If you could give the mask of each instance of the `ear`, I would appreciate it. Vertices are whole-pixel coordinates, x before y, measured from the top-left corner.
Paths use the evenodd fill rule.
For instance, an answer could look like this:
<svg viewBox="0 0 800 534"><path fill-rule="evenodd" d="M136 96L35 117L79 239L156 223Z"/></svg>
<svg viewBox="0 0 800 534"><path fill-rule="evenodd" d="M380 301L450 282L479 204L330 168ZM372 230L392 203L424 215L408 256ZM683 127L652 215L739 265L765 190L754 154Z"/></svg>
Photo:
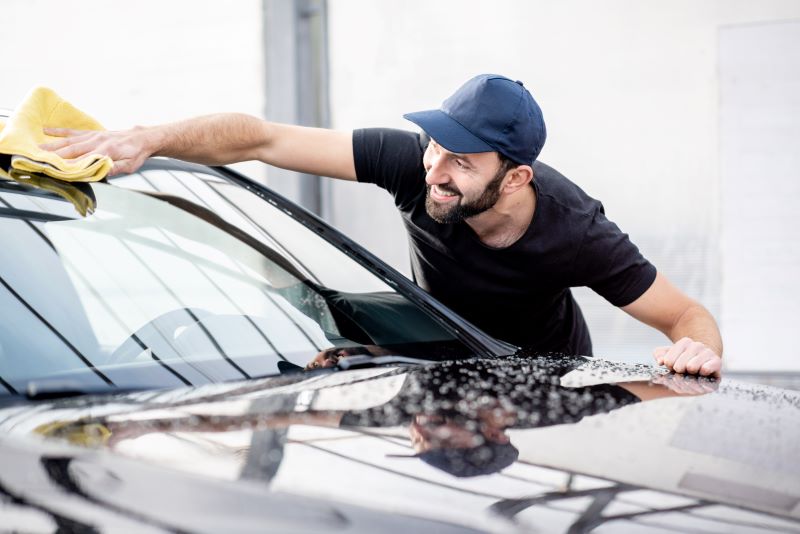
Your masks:
<svg viewBox="0 0 800 534"><path fill-rule="evenodd" d="M483 428L481 431L482 434L488 441L499 444L505 444L510 443L510 437L505 433L503 429L499 428L489 427L491 428Z"/></svg>
<svg viewBox="0 0 800 534"><path fill-rule="evenodd" d="M533 180L533 170L531 166L527 165L520 165L510 170L506 173L505 183L503 187L504 192L509 193L515 192L528 185Z"/></svg>

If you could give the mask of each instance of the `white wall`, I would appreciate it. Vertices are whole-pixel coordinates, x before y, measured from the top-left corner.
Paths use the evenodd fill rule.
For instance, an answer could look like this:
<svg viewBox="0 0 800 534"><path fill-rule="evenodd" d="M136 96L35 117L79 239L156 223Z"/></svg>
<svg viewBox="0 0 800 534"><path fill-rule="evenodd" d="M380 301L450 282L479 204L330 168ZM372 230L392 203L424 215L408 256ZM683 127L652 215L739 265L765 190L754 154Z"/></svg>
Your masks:
<svg viewBox="0 0 800 534"><path fill-rule="evenodd" d="M769 24L730 25L720 30L720 111L721 245L723 273L721 300L723 331L730 346L730 361L770 370L797 367L796 330L800 311L800 209L800 67L800 21Z"/></svg>
<svg viewBox="0 0 800 534"><path fill-rule="evenodd" d="M264 107L264 75L260 0L238 0L234 2L203 0L139 0L132 2L93 0L3 0L0 4L0 70L0 107L13 108L34 84L47 85L110 129L165 122L207 113L234 110L262 116ZM256 172L263 175L263 166L258 166Z"/></svg>
<svg viewBox="0 0 800 534"><path fill-rule="evenodd" d="M605 204L607 214L628 232L648 257L677 284L720 316L720 209L718 33L722 26L800 19L800 2L789 0L740 1L728 0L537 0L453 0L425 1L330 0L331 92L334 127L345 129L368 126L415 128L400 117L404 112L434 108L471 75L491 71L523 80L542 106L550 135L539 159L556 167ZM336 184L333 222L397 267L408 273L405 237L388 195L371 187ZM596 354L649 363L651 349L665 338L614 310L588 290L577 291L591 325ZM761 355L745 355L728 362L729 368L760 369ZM753 337L761 335L760 325L751 325ZM799 358L790 367L800 369Z"/></svg>

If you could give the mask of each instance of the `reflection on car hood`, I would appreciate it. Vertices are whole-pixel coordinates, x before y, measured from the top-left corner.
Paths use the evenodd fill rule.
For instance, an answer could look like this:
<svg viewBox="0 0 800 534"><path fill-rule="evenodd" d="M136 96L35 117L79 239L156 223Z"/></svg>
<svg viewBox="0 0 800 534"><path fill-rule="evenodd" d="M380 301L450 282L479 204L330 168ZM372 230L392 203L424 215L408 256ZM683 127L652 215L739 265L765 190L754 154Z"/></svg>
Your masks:
<svg viewBox="0 0 800 534"><path fill-rule="evenodd" d="M605 524L627 522L637 532L667 524L683 529L729 530L741 527L800 531L800 474L795 449L800 440L800 398L797 393L766 387L666 374L655 368L579 358L551 357L517 357L295 374L255 380L162 391L78 398L11 406L0 411L0 447L4 461L38 466L42 480L32 477L30 468L2 469L0 490L24 503L29 495L38 515L94 525L130 521L163 528L213 531L186 510L202 511L201 505L175 504L166 487L215 501L212 515L238 517L235 530L245 531L249 517L260 530L325 530L346 523L357 530L406 528L411 520L423 531L442 531L449 525L494 531L590 529ZM52 501L32 492L33 483L40 492L46 478L57 488ZM71 518L57 503L66 490L74 501ZM264 503L251 509L253 497Z"/></svg>

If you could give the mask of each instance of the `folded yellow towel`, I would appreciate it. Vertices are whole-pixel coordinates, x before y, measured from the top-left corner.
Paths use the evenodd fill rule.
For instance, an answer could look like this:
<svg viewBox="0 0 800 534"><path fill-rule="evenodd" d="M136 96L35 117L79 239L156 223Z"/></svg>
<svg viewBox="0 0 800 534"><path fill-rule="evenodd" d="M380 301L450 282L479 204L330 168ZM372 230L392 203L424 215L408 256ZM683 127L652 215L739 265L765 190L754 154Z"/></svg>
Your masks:
<svg viewBox="0 0 800 534"><path fill-rule="evenodd" d="M71 128L82 130L103 130L99 123L58 96L54 91L43 87L38 87L31 90L5 123L0 122L0 166L3 170L18 176L34 173L46 175L60 180L89 182L101 180L110 172L113 163L110 157L92 153L76 159L65 159L52 152L41 149L39 145L59 139L44 134L43 129L49 127Z"/></svg>

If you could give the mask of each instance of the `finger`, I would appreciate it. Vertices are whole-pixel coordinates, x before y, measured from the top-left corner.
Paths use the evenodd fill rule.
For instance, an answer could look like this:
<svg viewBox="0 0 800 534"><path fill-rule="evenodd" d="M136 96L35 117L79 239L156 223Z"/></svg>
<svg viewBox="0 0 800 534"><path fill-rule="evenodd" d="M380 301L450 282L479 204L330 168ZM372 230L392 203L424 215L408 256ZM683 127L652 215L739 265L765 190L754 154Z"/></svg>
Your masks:
<svg viewBox="0 0 800 534"><path fill-rule="evenodd" d="M123 174L129 174L131 171L128 170L130 166L130 160L122 160L118 161L114 161L111 169L109 172L109 176L115 176Z"/></svg>
<svg viewBox="0 0 800 534"><path fill-rule="evenodd" d="M674 363L677 359L679 355L683 352L684 348L689 345L693 341L689 338L682 338L674 344L668 348L667 352L662 357L664 363L663 364L669 368L672 369Z"/></svg>
<svg viewBox="0 0 800 534"><path fill-rule="evenodd" d="M71 137L65 137L57 140L42 144L39 145L40 148L44 150L53 151L57 150L69 145L73 144L77 141L79 141L79 138Z"/></svg>
<svg viewBox="0 0 800 534"><path fill-rule="evenodd" d="M96 153L105 155L103 151L99 150L95 143L90 140L66 146L55 151L56 154L65 159L74 159L90 153Z"/></svg>
<svg viewBox="0 0 800 534"><path fill-rule="evenodd" d="M708 360L701 355L702 354L698 354L686 361L684 373L691 375L695 375L698 374L699 370L703 363L704 363Z"/></svg>
<svg viewBox="0 0 800 534"><path fill-rule="evenodd" d="M701 366L700 371L700 375L705 376L713 376L718 378L721 377L721 371L722 361L719 357L715 355L715 357L706 362Z"/></svg>
<svg viewBox="0 0 800 534"><path fill-rule="evenodd" d="M689 373L687 366L689 362L700 354L700 353L707 348L701 343L697 342L693 342L686 347L673 364L673 370L678 373Z"/></svg>
<svg viewBox="0 0 800 534"><path fill-rule="evenodd" d="M653 355L658 365L663 365L664 356L668 351L670 347L668 346L663 346L654 348Z"/></svg>
<svg viewBox="0 0 800 534"><path fill-rule="evenodd" d="M122 174L129 174L135 172L139 168L140 164L138 166L135 160L131 159L124 159L120 160L114 161L112 167L109 173L109 176L114 176Z"/></svg>
<svg viewBox="0 0 800 534"><path fill-rule="evenodd" d="M705 347L686 363L686 373L691 374L698 374L702 365L711 359L717 357L713 351L707 347Z"/></svg>
<svg viewBox="0 0 800 534"><path fill-rule="evenodd" d="M687 366L693 359L697 357L697 352L687 348L687 351L681 353L672 365L672 370L678 373L682 374L689 373Z"/></svg>
<svg viewBox="0 0 800 534"><path fill-rule="evenodd" d="M43 129L43 130L46 135L57 137L71 137L84 135L91 132L91 130L79 130L68 128L57 128L47 127Z"/></svg>

